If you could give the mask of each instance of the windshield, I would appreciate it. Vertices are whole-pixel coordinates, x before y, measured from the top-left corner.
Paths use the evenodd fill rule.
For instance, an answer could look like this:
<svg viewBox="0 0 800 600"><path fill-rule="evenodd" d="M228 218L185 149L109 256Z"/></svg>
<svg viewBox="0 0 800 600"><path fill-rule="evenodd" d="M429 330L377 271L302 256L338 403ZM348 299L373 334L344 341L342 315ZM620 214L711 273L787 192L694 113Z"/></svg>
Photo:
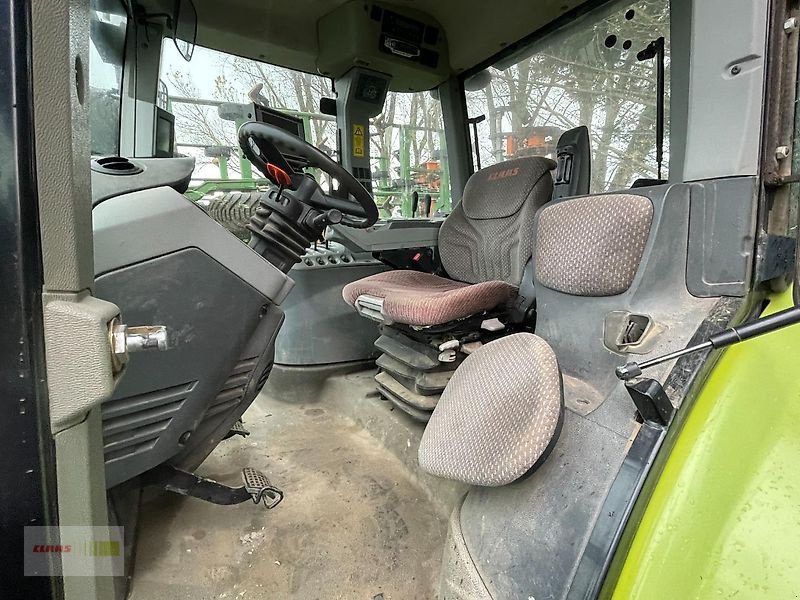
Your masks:
<svg viewBox="0 0 800 600"><path fill-rule="evenodd" d="M261 103L302 118L306 140L338 160L336 118L319 112L320 98L334 96L330 79L232 55L197 46L190 64L186 62L172 44L164 44L161 65L162 90L159 103L175 115L175 147L178 152L194 156L196 161L194 188L209 192L253 188L263 182L239 151L236 136L238 125L249 119L246 114L228 114L220 116L219 107L224 103L249 104L251 92L259 95ZM382 113L372 119L370 125L371 168L374 194L382 218L403 218L412 216L412 200L415 192L423 202L429 198L428 215L435 215L450 211L449 181L444 163L444 137L440 102L428 92L410 93L389 92ZM327 178L316 172L323 186L328 185ZM418 209L415 216L423 216Z"/></svg>
<svg viewBox="0 0 800 600"><path fill-rule="evenodd" d="M428 92L408 93L390 92L387 96L383 112L371 120L371 138L373 189L376 203L383 218L404 218L413 217L423 218L450 213L450 189L446 162L441 103ZM412 207L417 197L417 208Z"/></svg>
<svg viewBox="0 0 800 600"><path fill-rule="evenodd" d="M559 136L566 130L582 125L589 127L592 147L592 193L629 187L637 179L657 177L656 152L657 67L655 58L639 60L636 55L660 36L665 37L667 85L665 103L668 108L669 38L669 2L641 0L636 2L618 2L588 14L526 49L515 57L489 68L492 82L479 90L466 93L469 117L485 115L486 119L477 126L482 166L523 155L542 155L554 158ZM666 159L661 177L666 176Z"/></svg>

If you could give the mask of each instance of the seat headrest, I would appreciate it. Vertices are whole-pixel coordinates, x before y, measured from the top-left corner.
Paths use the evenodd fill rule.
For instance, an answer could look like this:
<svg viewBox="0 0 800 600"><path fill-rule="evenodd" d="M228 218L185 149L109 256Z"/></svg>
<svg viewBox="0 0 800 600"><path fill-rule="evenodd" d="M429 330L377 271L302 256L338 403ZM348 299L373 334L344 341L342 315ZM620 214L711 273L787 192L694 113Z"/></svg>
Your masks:
<svg viewBox="0 0 800 600"><path fill-rule="evenodd" d="M434 475L480 486L501 486L513 482L540 465L552 449L558 437L563 417L563 393L560 371L553 349L541 338L531 333L517 333L490 342L466 358L454 373L435 408L422 437L418 451L419 467Z"/></svg>
<svg viewBox="0 0 800 600"><path fill-rule="evenodd" d="M496 219L508 217L518 212L539 180L556 166L556 162L544 157L523 157L502 162L485 168L473 174L466 184L461 203L465 215L472 219Z"/></svg>
<svg viewBox="0 0 800 600"><path fill-rule="evenodd" d="M641 261L650 232L654 211L652 201L645 196L626 194L606 194L572 198L548 204L537 215L534 259L536 283L567 294L582 296L610 296L625 292L632 283Z"/></svg>

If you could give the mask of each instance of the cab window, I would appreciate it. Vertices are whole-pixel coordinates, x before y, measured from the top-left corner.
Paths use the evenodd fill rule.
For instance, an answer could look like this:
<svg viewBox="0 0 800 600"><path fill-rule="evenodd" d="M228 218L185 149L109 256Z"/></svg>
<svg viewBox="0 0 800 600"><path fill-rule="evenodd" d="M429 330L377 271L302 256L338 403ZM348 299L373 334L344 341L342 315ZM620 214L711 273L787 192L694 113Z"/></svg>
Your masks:
<svg viewBox="0 0 800 600"><path fill-rule="evenodd" d="M236 137L237 125L248 119L246 115L220 114L219 107L224 103L250 104L249 94L256 93L269 107L296 115L303 119L306 140L337 159L337 133L335 117L319 113L320 98L334 96L330 80L322 76L301 72L200 47L196 48L191 62L187 63L171 43L163 46L160 75L163 85L158 104L175 114L175 146L178 153L195 156L196 164L194 187L208 190L245 189L260 177L241 156ZM411 218L415 191L431 215L446 213L450 207L449 183L444 158L444 137L440 102L428 92L405 93L389 92L383 112L370 122L371 168L374 194L382 218ZM322 180L326 184L324 174L316 173ZM418 208L414 215L423 216Z"/></svg>
<svg viewBox="0 0 800 600"><path fill-rule="evenodd" d="M416 92L412 93L388 92L383 112L371 120L371 148L373 183L373 192L382 218L404 218L413 217L423 218L450 213L450 190L446 162L441 102L428 92ZM413 210L415 196L417 208Z"/></svg>
<svg viewBox="0 0 800 600"><path fill-rule="evenodd" d="M119 133L122 80L127 23L128 19L123 3L105 0L92 0L90 9L89 106L91 153L97 155L114 155L119 153Z"/></svg>
<svg viewBox="0 0 800 600"><path fill-rule="evenodd" d="M478 144L482 166L523 155L542 155L554 158L559 135L567 130L583 124L589 128L592 147L592 174L591 189L593 193L629 187L636 179L657 179L656 148L657 70L656 58L641 59L636 56L660 35L665 38L666 108L669 94L669 6L664 1L642 0L635 2L615 2L604 8L600 19L595 12L550 35L490 68L491 81L481 89L465 93L470 118L486 115L478 126ZM668 150L665 146L665 159L661 177L666 179ZM664 121L668 129L669 120L667 109Z"/></svg>
<svg viewBox="0 0 800 600"><path fill-rule="evenodd" d="M231 180L231 188L242 183L235 180L261 178L240 155L236 134L239 124L253 118L244 113L220 111L220 106L227 103L245 105L252 102L247 94L254 93L262 104L291 113L303 119L306 140L332 156L336 150L336 126L334 117L318 114L319 98L332 95L330 80L324 77L292 70L196 46L191 62L186 62L172 43L165 43L163 47L160 74L162 86L159 103L175 115L175 148L178 153L194 156L196 160L195 177L199 183L205 180Z"/></svg>

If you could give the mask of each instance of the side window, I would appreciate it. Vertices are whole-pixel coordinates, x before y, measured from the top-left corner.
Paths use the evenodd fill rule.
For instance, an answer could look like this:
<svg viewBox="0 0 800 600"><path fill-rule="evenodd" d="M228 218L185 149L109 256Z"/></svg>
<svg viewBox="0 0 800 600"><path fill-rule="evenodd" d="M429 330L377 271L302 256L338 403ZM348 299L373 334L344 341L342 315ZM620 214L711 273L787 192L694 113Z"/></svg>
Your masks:
<svg viewBox="0 0 800 600"><path fill-rule="evenodd" d="M449 178L447 169L441 103L428 92L403 93L389 92L382 113L371 120L371 150L373 181L373 192L382 218L400 218L437 216L449 213L451 207ZM418 199L416 212L412 215L413 197Z"/></svg>
<svg viewBox="0 0 800 600"><path fill-rule="evenodd" d="M119 153L119 131L122 79L127 23L127 13L122 3L106 2L92 0L90 13L91 23L90 27L89 86L89 111L91 146L91 154L104 155L114 155Z"/></svg>
<svg viewBox="0 0 800 600"><path fill-rule="evenodd" d="M656 142L657 68L655 59L637 60L637 54L659 36L664 36L666 45L667 85L669 61L669 3L664 0L626 0L588 14L561 30L541 40L507 63L490 67L492 81L482 89L466 93L469 117L485 115L486 119L477 126L482 167L522 155L543 155L555 158L555 147L562 132L584 124L589 128L592 146L592 193L629 187L637 178L656 178ZM669 150L665 146L664 178Z"/></svg>

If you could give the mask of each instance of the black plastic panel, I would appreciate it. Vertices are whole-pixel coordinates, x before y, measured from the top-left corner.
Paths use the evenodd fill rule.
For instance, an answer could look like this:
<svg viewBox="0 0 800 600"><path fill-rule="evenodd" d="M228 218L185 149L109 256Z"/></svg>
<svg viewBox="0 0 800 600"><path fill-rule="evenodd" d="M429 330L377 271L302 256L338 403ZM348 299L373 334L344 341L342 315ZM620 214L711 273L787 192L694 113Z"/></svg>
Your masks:
<svg viewBox="0 0 800 600"><path fill-rule="evenodd" d="M373 359L377 354L372 344L378 336L377 323L362 317L342 299L342 289L345 284L387 270L384 265L362 255L356 255L333 241L328 249L321 245L315 250L309 250L300 262L290 272L290 276L295 282L295 289L283 304L286 314L286 322L278 338L276 346L276 363L294 366L328 364Z"/></svg>
<svg viewBox="0 0 800 600"><path fill-rule="evenodd" d="M4 534L0 549L2 598L33 598L44 600L63 597L63 581L38 570L36 578L26 571L26 526L57 526L58 505L54 448L50 430L41 297L43 277L42 252L39 233L39 200L37 190L31 88L31 63L30 14L32 3L0 0L0 49L0 75L4 84L0 90L0 148L4 166L0 182L0 248L3 258L0 268L0 281L4 282L0 305L3 318L3 330L0 339L0 386L4 392L0 412L0 470L4 478L0 500L0 530ZM36 5L38 12L48 7ZM64 99L61 104L65 108L70 105ZM58 544L57 534L50 543Z"/></svg>
<svg viewBox="0 0 800 600"><path fill-rule="evenodd" d="M107 486L112 486L133 477L183 451L192 444L196 429L211 408L221 413L233 411L241 404L249 377L261 375L255 372L270 337L263 338L260 347L251 349L247 358L242 354L267 311L268 300L255 290L200 250L190 248L107 273L96 280L95 291L98 296L117 304L127 325L166 325L170 333L170 350L131 354L127 369L113 396L103 407Z"/></svg>
<svg viewBox="0 0 800 600"><path fill-rule="evenodd" d="M589 194L591 179L591 148L588 128L584 126L579 126L563 133L559 139L557 146L557 168L554 180L554 199Z"/></svg>

